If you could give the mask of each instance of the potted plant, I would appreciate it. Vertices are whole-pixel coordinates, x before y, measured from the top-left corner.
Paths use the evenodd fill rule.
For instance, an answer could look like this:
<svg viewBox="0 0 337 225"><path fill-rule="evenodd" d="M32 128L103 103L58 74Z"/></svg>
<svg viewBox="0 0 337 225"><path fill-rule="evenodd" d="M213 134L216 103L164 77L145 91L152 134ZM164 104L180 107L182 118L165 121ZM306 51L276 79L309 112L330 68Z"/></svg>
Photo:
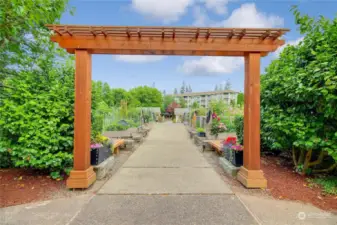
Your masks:
<svg viewBox="0 0 337 225"><path fill-rule="evenodd" d="M111 148L113 143L108 141L110 140L106 137L101 135L97 135L94 139L92 139L90 147L91 149L91 165L97 165L104 161L106 159L111 156L112 152Z"/></svg>
<svg viewBox="0 0 337 225"><path fill-rule="evenodd" d="M223 150L223 156L228 160L229 160L230 154L230 150L233 145L236 145L236 137L228 136L230 137L227 137L225 141L223 143L223 147L222 152Z"/></svg>
<svg viewBox="0 0 337 225"><path fill-rule="evenodd" d="M220 117L215 113L212 114L212 120L213 118L211 128L211 135L214 135L216 140L218 137L219 133L222 133L226 131L227 129L224 123L220 122Z"/></svg>
<svg viewBox="0 0 337 225"><path fill-rule="evenodd" d="M243 146L241 145L236 145L236 144L231 146L229 160L234 166L239 167L243 165Z"/></svg>
<svg viewBox="0 0 337 225"><path fill-rule="evenodd" d="M196 132L197 130L197 135L200 137L206 137L206 133L204 128L198 127L200 128L197 128Z"/></svg>

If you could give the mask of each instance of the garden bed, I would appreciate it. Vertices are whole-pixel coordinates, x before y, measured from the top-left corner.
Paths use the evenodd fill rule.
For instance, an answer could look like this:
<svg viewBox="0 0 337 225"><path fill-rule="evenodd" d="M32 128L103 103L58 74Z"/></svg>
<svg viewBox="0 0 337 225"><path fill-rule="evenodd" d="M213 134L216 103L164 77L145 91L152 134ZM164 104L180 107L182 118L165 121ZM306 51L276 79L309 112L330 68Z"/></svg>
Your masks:
<svg viewBox="0 0 337 225"><path fill-rule="evenodd" d="M337 211L337 196L329 195L324 195L323 189L317 186L313 188L307 180L308 177L300 175L294 171L291 164L286 160L282 160L282 158L274 156L263 156L261 162L261 166L266 178L268 182L268 186L267 191L274 197L280 199L295 200L307 203L310 203L322 209L326 210L330 210Z"/></svg>
<svg viewBox="0 0 337 225"><path fill-rule="evenodd" d="M0 208L15 205L33 202L33 201L46 200L51 198L54 193L62 189L65 189L65 180L59 180L59 181L51 179L47 174L39 172L33 170L17 169L0 169Z"/></svg>

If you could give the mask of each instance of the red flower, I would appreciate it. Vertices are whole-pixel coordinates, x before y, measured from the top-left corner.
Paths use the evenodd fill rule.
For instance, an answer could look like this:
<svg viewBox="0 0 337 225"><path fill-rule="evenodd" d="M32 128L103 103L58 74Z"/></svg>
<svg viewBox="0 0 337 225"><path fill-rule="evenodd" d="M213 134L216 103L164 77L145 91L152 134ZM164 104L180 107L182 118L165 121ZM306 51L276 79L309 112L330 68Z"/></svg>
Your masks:
<svg viewBox="0 0 337 225"><path fill-rule="evenodd" d="M219 120L217 121L220 121L220 117L216 118Z"/></svg>
<svg viewBox="0 0 337 225"><path fill-rule="evenodd" d="M234 144L232 145L236 144L237 140L236 137L228 136L230 137L227 137L226 141L225 139L225 144Z"/></svg>

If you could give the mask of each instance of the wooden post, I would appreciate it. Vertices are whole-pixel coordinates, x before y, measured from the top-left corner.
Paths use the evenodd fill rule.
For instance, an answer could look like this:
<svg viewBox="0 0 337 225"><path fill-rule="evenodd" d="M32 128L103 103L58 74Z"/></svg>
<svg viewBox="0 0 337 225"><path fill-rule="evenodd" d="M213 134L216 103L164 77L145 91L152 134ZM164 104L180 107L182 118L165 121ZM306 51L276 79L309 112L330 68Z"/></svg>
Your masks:
<svg viewBox="0 0 337 225"><path fill-rule="evenodd" d="M76 69L75 74L75 90L74 135L74 162L73 169L70 173L70 176L67 181L67 188L88 188L96 179L96 175L90 163L90 143L91 121L91 54L86 50L75 50Z"/></svg>
<svg viewBox="0 0 337 225"><path fill-rule="evenodd" d="M245 78L244 101L245 105L244 110L244 165L241 167L237 177L242 184L248 188L264 188L267 186L267 182L264 177L263 172L260 168L260 57L260 53L246 53L245 56Z"/></svg>

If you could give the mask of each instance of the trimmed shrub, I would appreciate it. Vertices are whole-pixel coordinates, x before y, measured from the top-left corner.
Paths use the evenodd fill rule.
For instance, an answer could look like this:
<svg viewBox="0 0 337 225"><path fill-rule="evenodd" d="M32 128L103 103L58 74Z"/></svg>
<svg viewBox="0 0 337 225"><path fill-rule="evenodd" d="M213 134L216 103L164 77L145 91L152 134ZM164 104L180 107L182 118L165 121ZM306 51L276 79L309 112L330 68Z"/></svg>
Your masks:
<svg viewBox="0 0 337 225"><path fill-rule="evenodd" d="M241 115L237 115L234 120L235 131L238 139L238 141L241 145L243 144L244 132L244 117Z"/></svg>

